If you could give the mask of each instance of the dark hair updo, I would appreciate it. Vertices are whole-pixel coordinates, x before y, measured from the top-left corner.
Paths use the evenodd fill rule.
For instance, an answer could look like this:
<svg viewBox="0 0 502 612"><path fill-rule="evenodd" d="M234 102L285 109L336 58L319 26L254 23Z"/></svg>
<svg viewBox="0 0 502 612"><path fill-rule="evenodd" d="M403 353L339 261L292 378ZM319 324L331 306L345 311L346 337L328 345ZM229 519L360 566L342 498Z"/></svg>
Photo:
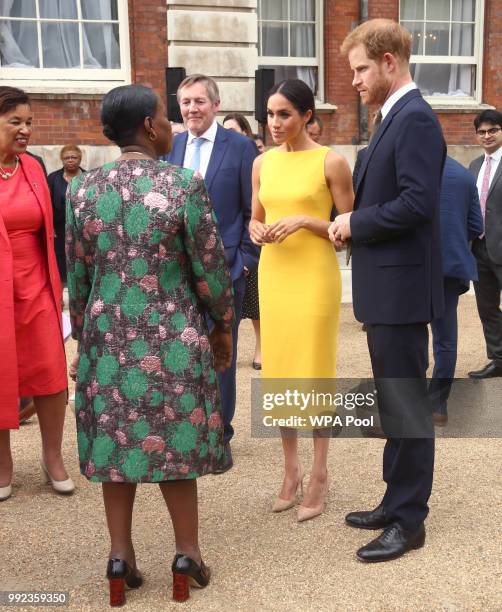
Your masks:
<svg viewBox="0 0 502 612"><path fill-rule="evenodd" d="M158 98L156 94L151 88L141 85L127 85L116 87L106 94L103 100L101 110L101 120L103 127L103 134L110 140L114 142L120 147L134 144L134 139L139 129L143 124L146 117L153 117L157 112Z"/></svg>
<svg viewBox="0 0 502 612"><path fill-rule="evenodd" d="M305 115L309 109L312 111L312 115L307 125L311 124L314 119L315 113L315 100L313 92L305 82L299 79L287 79L273 86L268 95L269 99L274 94L279 93L285 97L301 115Z"/></svg>
<svg viewBox="0 0 502 612"><path fill-rule="evenodd" d="M30 100L27 94L22 90L14 87L6 86L0 86L0 115L6 114L20 105L30 105Z"/></svg>

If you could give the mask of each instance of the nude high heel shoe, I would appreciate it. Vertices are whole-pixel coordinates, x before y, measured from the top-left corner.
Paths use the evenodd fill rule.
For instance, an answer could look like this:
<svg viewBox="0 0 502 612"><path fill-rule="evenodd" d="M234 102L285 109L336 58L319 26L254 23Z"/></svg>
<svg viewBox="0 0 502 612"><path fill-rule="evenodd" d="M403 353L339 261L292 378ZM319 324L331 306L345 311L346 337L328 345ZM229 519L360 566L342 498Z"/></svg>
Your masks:
<svg viewBox="0 0 502 612"><path fill-rule="evenodd" d="M63 481L57 481L52 478L45 465L41 460L40 464L42 472L42 476L45 477L46 482L51 484L54 490L59 494L65 495L69 495L73 493L75 489L74 481L70 478Z"/></svg>
<svg viewBox="0 0 502 612"><path fill-rule="evenodd" d="M10 484L4 487L0 487L0 502L5 501L11 497L12 493L12 485Z"/></svg>
<svg viewBox="0 0 502 612"><path fill-rule="evenodd" d="M303 484L304 474L303 470L299 467L299 477L295 494L291 499L284 499L278 496L276 498L272 507L272 511L277 513L278 512L286 511L294 506L296 502L296 494L299 487L303 497Z"/></svg>
<svg viewBox="0 0 502 612"><path fill-rule="evenodd" d="M321 503L313 507L309 507L302 505L298 506L297 517L298 522L303 522L314 518L322 514L325 508L326 504L326 499L328 492L328 482L326 482L323 493Z"/></svg>

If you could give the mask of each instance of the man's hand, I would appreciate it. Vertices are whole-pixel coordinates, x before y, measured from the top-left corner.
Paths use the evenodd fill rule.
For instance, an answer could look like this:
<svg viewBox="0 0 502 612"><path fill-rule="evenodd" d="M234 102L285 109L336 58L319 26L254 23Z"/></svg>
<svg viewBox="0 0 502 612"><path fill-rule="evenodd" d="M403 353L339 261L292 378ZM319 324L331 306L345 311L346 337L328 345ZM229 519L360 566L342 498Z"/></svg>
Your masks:
<svg viewBox="0 0 502 612"><path fill-rule="evenodd" d="M338 215L328 229L328 233L330 240L334 243L336 248L341 244L346 243L351 236L350 218L353 213L349 212Z"/></svg>
<svg viewBox="0 0 502 612"><path fill-rule="evenodd" d="M214 358L214 366L216 371L221 373L226 369L230 367L232 361L233 347L231 330L223 330L216 325L209 334L209 339Z"/></svg>

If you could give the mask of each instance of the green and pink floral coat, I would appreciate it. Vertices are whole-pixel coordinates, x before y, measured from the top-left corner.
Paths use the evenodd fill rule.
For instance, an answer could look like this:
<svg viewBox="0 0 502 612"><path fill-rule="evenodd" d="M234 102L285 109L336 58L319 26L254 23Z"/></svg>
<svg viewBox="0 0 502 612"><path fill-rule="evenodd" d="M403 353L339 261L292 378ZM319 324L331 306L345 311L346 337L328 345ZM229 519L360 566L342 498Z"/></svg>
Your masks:
<svg viewBox="0 0 502 612"><path fill-rule="evenodd" d="M201 176L163 162L145 159L114 162L75 178L68 189L66 242L70 307L73 335L80 343L75 404L81 472L90 480L102 482L150 482L194 478L217 470L223 460L223 430L219 395L204 312L230 329L233 318L233 302L230 277L211 204Z"/></svg>

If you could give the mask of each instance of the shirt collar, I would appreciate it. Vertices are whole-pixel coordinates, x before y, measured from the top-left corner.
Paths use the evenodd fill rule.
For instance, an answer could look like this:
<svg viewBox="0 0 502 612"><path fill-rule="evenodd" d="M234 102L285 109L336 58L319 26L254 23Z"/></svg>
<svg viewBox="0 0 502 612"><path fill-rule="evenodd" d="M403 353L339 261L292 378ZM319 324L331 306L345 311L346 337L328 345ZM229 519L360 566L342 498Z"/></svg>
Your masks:
<svg viewBox="0 0 502 612"><path fill-rule="evenodd" d="M209 128L202 134L199 136L206 140L214 143L218 127L218 123L215 119ZM187 145L190 145L197 136L188 131L188 136Z"/></svg>
<svg viewBox="0 0 502 612"><path fill-rule="evenodd" d="M491 157L493 161L499 162L501 160L502 156L502 146L501 146L493 153L489 154L489 155L485 153L485 162L488 157Z"/></svg>
<svg viewBox="0 0 502 612"><path fill-rule="evenodd" d="M391 109L397 102L400 99L409 92L415 89L417 89L417 85L413 82L404 85L395 92L386 100L381 109L382 117L382 121L391 110Z"/></svg>

